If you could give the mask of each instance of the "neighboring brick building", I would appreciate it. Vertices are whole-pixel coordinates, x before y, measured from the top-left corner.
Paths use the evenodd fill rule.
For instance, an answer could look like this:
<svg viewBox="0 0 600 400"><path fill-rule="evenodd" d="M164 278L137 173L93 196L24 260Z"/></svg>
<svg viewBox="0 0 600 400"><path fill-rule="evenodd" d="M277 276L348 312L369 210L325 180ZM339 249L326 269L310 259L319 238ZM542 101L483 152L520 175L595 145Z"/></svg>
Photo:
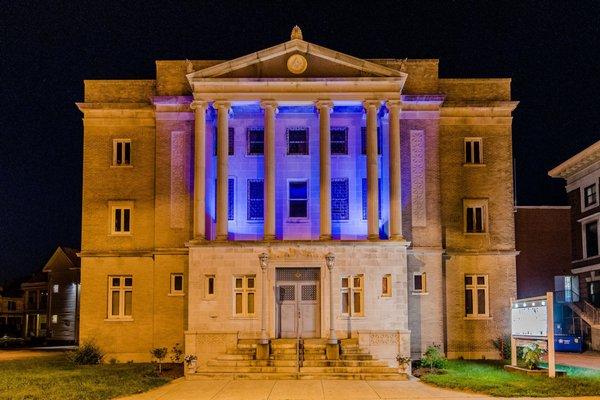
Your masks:
<svg viewBox="0 0 600 400"><path fill-rule="evenodd" d="M571 251L571 230L570 226L571 214L569 206L517 206L515 210L515 227L516 249L520 252L516 259L517 271L517 298L525 298L545 295L549 291L555 291L554 276L570 275Z"/></svg>
<svg viewBox="0 0 600 400"><path fill-rule="evenodd" d="M112 359L148 360L150 348L185 342L185 354L196 354L201 364L249 338L260 344L272 339L291 337L337 339L351 336L375 356L393 363L397 353L418 357L430 344L440 344L450 357L498 357L490 340L509 332L509 298L516 295L511 136L512 112L518 104L511 99L509 79L439 79L438 60L359 59L304 41L297 29L288 42L234 60L156 61L156 80L85 81L85 101L77 105L83 113L84 156L83 173L81 340L94 339Z"/></svg>
<svg viewBox="0 0 600 400"><path fill-rule="evenodd" d="M548 172L554 178L562 178L566 180L566 189L571 207L571 273L579 277L579 294L581 300L575 309L587 323L592 342L592 347L600 351L600 237L598 230L600 223L600 140Z"/></svg>

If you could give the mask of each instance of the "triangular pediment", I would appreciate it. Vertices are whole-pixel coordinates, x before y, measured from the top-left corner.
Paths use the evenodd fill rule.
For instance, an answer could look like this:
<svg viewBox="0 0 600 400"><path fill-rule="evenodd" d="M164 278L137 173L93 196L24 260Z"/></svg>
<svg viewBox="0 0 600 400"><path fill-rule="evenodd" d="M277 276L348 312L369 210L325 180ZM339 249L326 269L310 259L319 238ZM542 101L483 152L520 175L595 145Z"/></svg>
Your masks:
<svg viewBox="0 0 600 400"><path fill-rule="evenodd" d="M381 77L406 79L406 73L358 58L299 39L293 39L281 44L203 69L191 73L186 76L190 83L197 79L208 78L322 78ZM294 73L288 66L288 60L295 54L300 54L306 61L306 68L300 73Z"/></svg>

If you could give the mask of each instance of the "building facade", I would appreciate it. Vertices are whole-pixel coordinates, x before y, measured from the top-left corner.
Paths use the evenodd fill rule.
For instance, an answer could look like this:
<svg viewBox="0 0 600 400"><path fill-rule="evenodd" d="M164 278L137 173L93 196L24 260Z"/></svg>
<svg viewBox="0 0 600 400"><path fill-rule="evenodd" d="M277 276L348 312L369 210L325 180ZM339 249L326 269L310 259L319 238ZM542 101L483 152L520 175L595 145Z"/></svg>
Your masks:
<svg viewBox="0 0 600 400"><path fill-rule="evenodd" d="M600 350L600 237L598 233L598 227L600 223L600 202L599 198L600 172L600 140L548 172L551 177L565 179L567 194L571 208L571 273L577 278L578 286L572 289L577 292L580 301L573 305L575 310L586 323L586 335L589 340L589 346L596 350Z"/></svg>
<svg viewBox="0 0 600 400"><path fill-rule="evenodd" d="M112 357L124 360L147 360L150 348L185 343L185 354L196 354L202 363L244 339L255 339L263 343L274 338L327 338L330 343L351 336L378 358L393 361L398 353L418 358L427 346L437 344L451 357L497 357L491 340L509 331L509 298L516 295L512 173L511 114L517 104L510 97L510 79L440 79L437 60L360 59L304 41L298 28L293 30L291 41L232 60L157 61L154 80L85 81L85 101L77 104L83 115L84 149L83 182L81 340L94 340Z"/></svg>
<svg viewBox="0 0 600 400"><path fill-rule="evenodd" d="M0 288L0 337L8 336L6 337L16 338L21 336L23 323L23 298L20 291L11 290L7 290L1 287Z"/></svg>
<svg viewBox="0 0 600 400"><path fill-rule="evenodd" d="M516 206L515 211L515 227L516 247L519 253L516 259L517 273L517 299L541 296L559 289L555 287L555 277L562 277L571 275L570 269L571 255L570 225L571 211L569 206Z"/></svg>

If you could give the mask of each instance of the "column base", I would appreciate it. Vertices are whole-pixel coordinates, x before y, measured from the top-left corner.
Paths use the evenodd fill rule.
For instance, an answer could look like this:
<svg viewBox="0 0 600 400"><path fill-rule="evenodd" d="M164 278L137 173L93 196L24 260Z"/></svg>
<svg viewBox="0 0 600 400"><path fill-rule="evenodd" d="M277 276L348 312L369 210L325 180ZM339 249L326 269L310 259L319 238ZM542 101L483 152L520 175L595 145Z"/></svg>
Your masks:
<svg viewBox="0 0 600 400"><path fill-rule="evenodd" d="M332 235L330 234L322 234L319 236L319 240L323 241L327 241L332 240Z"/></svg>
<svg viewBox="0 0 600 400"><path fill-rule="evenodd" d="M367 240L372 241L379 241L380 239L380 238L379 234L374 234L376 235L369 234L367 238Z"/></svg>
<svg viewBox="0 0 600 400"><path fill-rule="evenodd" d="M406 240L403 235L399 234L394 234L396 235L391 235L389 239L391 241L404 241Z"/></svg>
<svg viewBox="0 0 600 400"><path fill-rule="evenodd" d="M328 342L326 346L326 359L329 360L339 360L340 358L340 347L338 343L337 342L332 344Z"/></svg>
<svg viewBox="0 0 600 400"><path fill-rule="evenodd" d="M197 237L190 240L189 243L194 245L201 244L205 244L209 242L209 240L204 237Z"/></svg>
<svg viewBox="0 0 600 400"><path fill-rule="evenodd" d="M215 239L215 241L220 242L226 242L228 239L228 235L217 235Z"/></svg>
<svg viewBox="0 0 600 400"><path fill-rule="evenodd" d="M264 235L264 236L263 240L266 241L274 241L276 240L276 236L274 235Z"/></svg>
<svg viewBox="0 0 600 400"><path fill-rule="evenodd" d="M257 344L256 353L256 359L259 360L268 360L270 356L269 351L269 346L268 342L265 344L261 343Z"/></svg>

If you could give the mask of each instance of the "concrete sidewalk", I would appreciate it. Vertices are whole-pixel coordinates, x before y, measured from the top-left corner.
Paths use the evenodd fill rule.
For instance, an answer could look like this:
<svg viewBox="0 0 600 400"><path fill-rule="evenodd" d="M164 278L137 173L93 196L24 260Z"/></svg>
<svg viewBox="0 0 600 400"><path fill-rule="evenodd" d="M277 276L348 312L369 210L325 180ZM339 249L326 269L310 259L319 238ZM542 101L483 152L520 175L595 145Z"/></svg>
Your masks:
<svg viewBox="0 0 600 400"><path fill-rule="evenodd" d="M489 399L489 396L441 389L426 385L417 380L403 381L296 380L186 380L182 378L146 393L122 398L120 400L232 400L236 399L251 400L374 400L384 399L391 400L428 399L445 400L456 399ZM573 399L597 399L599 397L578 397ZM531 398L518 398L522 400Z"/></svg>
<svg viewBox="0 0 600 400"><path fill-rule="evenodd" d="M557 364L586 368L595 369L600 369L600 352L587 351L583 353L573 353L557 352L555 356L555 360Z"/></svg>

